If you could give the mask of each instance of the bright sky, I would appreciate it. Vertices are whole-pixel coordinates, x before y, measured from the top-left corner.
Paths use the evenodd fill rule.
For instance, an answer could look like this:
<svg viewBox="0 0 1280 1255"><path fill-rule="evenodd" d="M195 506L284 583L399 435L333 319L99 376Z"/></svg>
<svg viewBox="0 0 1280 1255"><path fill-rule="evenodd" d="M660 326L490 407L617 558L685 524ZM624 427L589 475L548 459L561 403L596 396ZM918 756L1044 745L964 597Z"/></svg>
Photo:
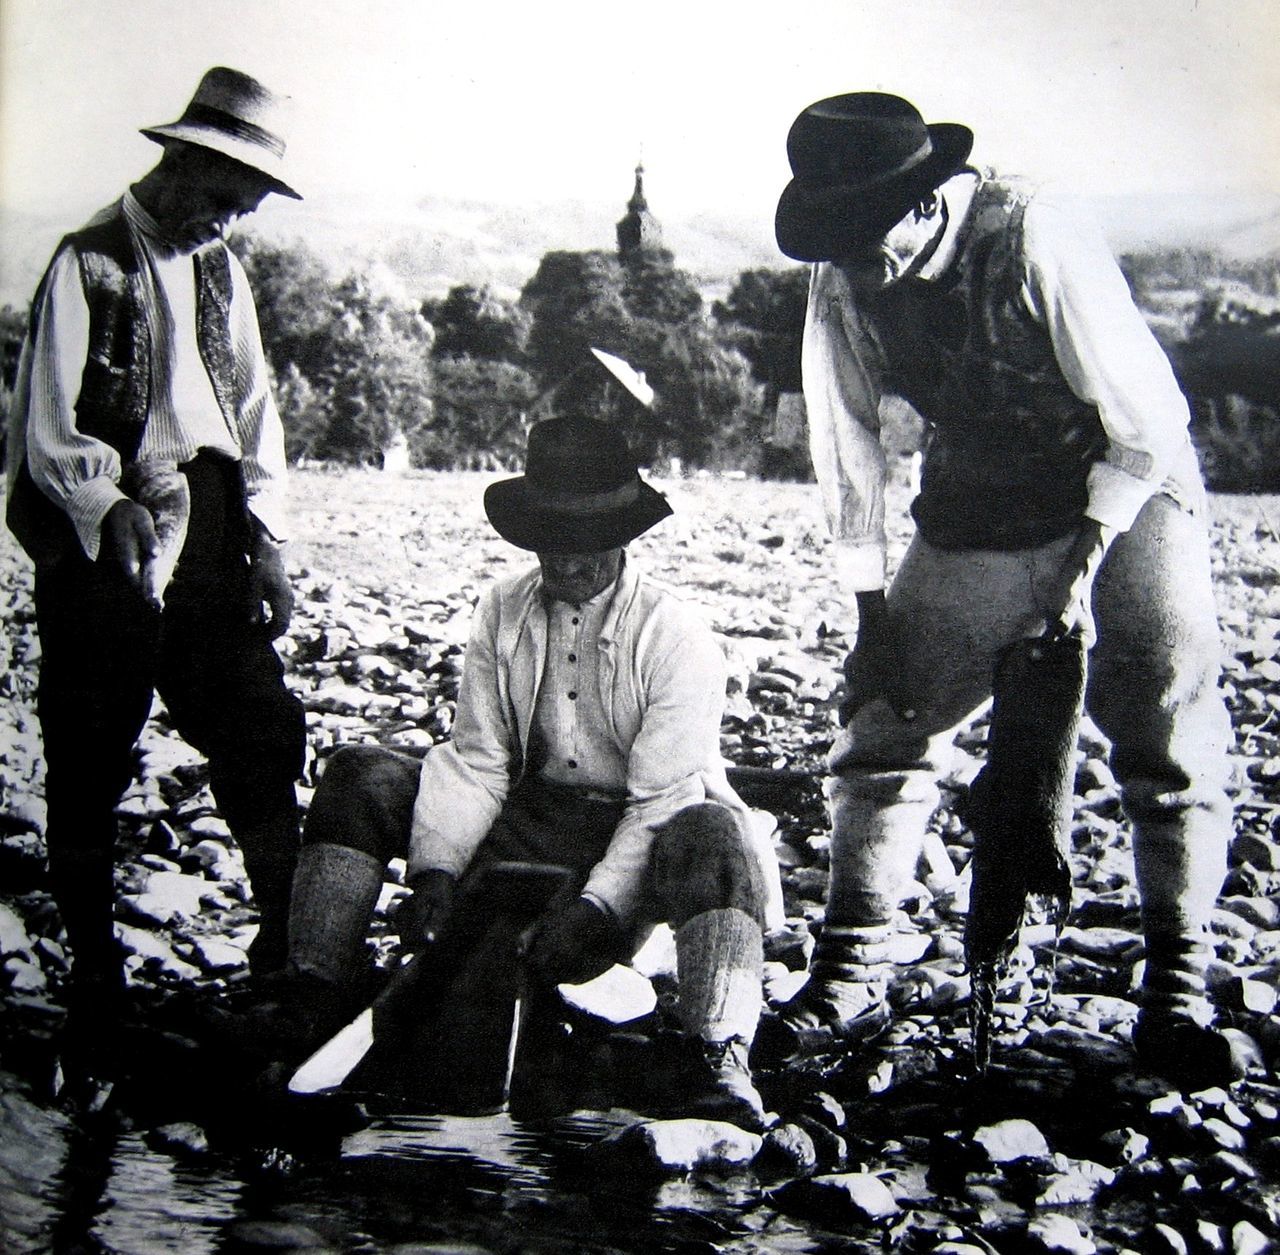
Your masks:
<svg viewBox="0 0 1280 1255"><path fill-rule="evenodd" d="M731 209L769 219L787 172L783 142L794 113L814 99L843 90L890 89L915 101L930 121L964 121L978 132L974 158L1017 172L1063 180L1081 192L1275 191L1280 185L1280 5L1274 0L637 0L462 0L0 0L0 207L78 214L108 201L149 165L156 151L136 130L177 117L205 67L223 62L246 70L294 97L297 117L289 153L295 186L317 199L360 190L390 204L432 193L516 202L568 199L616 202L642 149L651 201L665 213Z"/></svg>

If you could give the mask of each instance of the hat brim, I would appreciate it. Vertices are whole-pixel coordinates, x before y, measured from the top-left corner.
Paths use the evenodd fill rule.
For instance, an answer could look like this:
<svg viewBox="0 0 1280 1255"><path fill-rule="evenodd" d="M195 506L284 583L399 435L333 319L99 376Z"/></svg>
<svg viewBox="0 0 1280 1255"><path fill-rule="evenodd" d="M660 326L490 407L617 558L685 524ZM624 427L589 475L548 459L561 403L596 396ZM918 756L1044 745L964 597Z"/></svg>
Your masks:
<svg viewBox="0 0 1280 1255"><path fill-rule="evenodd" d="M177 139L210 149L249 167L264 178L273 192L293 199L302 200L303 196L279 176L273 155L257 145L198 123L177 122L141 129L141 134L161 145L166 139Z"/></svg>
<svg viewBox="0 0 1280 1255"><path fill-rule="evenodd" d="M812 262L836 260L878 240L922 198L964 167L972 148L973 132L967 127L949 122L928 126L933 148L928 157L905 173L883 182L830 186L793 178L780 195L775 218L775 234L780 251L797 261Z"/></svg>
<svg viewBox="0 0 1280 1255"><path fill-rule="evenodd" d="M550 509L532 496L525 476L489 484L484 495L485 511L495 530L508 542L522 549L545 553L595 553L623 546L674 512L664 496L641 479L637 498L625 506L584 515Z"/></svg>

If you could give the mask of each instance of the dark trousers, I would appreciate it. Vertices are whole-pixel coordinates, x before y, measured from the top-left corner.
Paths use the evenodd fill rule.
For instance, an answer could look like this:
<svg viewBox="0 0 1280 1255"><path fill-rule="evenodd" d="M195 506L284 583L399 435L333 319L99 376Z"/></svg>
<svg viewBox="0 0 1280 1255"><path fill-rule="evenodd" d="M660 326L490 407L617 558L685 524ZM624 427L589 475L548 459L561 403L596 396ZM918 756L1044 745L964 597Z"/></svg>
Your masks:
<svg viewBox="0 0 1280 1255"><path fill-rule="evenodd" d="M761 872L731 813L719 805L704 803L684 809L657 830L640 918L628 922L628 944L639 944L650 925L662 919L678 927L702 912L725 908L740 909L761 924L766 896ZM413 806L417 793L421 764L417 758L378 747L347 746L329 760L309 811L303 839L305 843L331 843L359 849L383 862L407 854ZM462 886L465 891L490 863L505 859L560 865L572 870L567 892L576 896L607 849L624 812L625 802L594 799L573 788L527 778L516 785L467 870Z"/></svg>
<svg viewBox="0 0 1280 1255"><path fill-rule="evenodd" d="M110 560L88 561L79 550L36 572L35 607L42 652L38 696L46 765L47 837L52 885L81 976L113 976L118 966L112 936L115 807L134 775L133 749L148 716L154 691L159 693L179 734L209 759L212 791L242 851L263 920L283 941L288 895L298 844L295 781L303 765L305 725L301 703L285 688L280 660L262 628L248 622L247 529L236 464L203 454L185 467L193 497L188 536L161 613L151 609Z"/></svg>

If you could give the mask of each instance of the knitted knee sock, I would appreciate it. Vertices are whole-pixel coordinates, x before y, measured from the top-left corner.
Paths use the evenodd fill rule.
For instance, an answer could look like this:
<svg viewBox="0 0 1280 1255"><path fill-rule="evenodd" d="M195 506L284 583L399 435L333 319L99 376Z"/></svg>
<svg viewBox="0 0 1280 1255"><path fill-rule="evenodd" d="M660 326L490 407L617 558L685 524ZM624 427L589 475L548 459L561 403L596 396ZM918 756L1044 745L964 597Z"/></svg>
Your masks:
<svg viewBox="0 0 1280 1255"><path fill-rule="evenodd" d="M367 928L383 882L384 867L380 861L367 853L337 844L317 843L303 846L293 884L289 923L289 967L340 987L349 984L358 974Z"/></svg>
<svg viewBox="0 0 1280 1255"><path fill-rule="evenodd" d="M763 955L761 929L751 916L738 909L726 908L701 912L676 931L677 967L679 986L679 1016L685 1032L706 1041L723 1041L734 1038L751 1043L761 1011Z"/></svg>

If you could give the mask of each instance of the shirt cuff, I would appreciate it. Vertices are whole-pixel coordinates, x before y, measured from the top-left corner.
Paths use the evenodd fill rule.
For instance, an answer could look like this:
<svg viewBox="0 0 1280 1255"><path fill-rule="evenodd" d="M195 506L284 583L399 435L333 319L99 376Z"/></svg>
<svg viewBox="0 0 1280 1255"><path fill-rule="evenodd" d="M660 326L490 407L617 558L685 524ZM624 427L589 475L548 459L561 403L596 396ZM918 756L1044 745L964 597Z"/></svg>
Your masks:
<svg viewBox="0 0 1280 1255"><path fill-rule="evenodd" d="M887 567L886 546L879 540L852 542L836 540L835 545L835 566L838 583L842 591L865 592L884 588Z"/></svg>
<svg viewBox="0 0 1280 1255"><path fill-rule="evenodd" d="M1086 516L1121 533L1128 530L1145 504L1159 490L1159 484L1151 480L1137 477L1106 461L1097 461L1090 469L1087 482L1088 496Z"/></svg>
<svg viewBox="0 0 1280 1255"><path fill-rule="evenodd" d="M618 923L617 915L611 906L601 897L596 893L585 889L579 894L582 898L588 901L598 908L613 922Z"/></svg>
<svg viewBox="0 0 1280 1255"><path fill-rule="evenodd" d="M281 494L270 491L261 491L250 496L246 503L249 511L258 521L271 539L278 544L283 543L289 539L288 517L286 505Z"/></svg>
<svg viewBox="0 0 1280 1255"><path fill-rule="evenodd" d="M91 560L97 560L100 548L102 524L108 512L119 501L128 499L113 479L106 475L95 477L80 484L67 499L65 508L87 557Z"/></svg>

